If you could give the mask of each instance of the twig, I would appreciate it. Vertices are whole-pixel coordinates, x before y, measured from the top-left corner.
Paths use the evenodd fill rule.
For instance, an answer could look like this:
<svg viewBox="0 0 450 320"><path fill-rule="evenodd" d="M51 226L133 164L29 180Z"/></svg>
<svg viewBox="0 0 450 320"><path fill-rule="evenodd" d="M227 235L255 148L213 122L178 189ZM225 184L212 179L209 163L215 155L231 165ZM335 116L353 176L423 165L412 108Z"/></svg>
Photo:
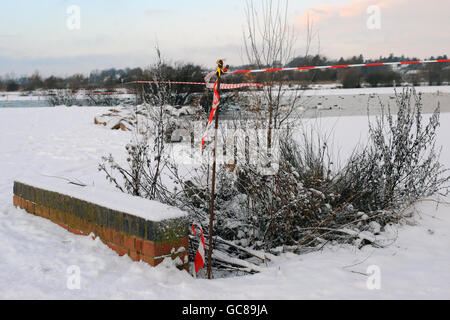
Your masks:
<svg viewBox="0 0 450 320"><path fill-rule="evenodd" d="M69 184L78 185L76 186L86 187L87 185L81 182L80 182L77 178L78 182L75 182L67 178L63 177L48 175L46 175L42 174L42 176L48 177L55 178L67 181Z"/></svg>

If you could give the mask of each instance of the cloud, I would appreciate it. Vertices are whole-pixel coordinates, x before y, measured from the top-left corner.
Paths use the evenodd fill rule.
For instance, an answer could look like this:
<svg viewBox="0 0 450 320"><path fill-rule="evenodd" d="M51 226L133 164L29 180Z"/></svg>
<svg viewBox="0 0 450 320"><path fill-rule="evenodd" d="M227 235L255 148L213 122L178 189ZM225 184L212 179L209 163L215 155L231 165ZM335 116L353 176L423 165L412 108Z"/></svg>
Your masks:
<svg viewBox="0 0 450 320"><path fill-rule="evenodd" d="M368 57L375 57L392 53L420 57L428 57L432 55L450 54L450 39L448 13L450 9L450 2L446 0L434 0L431 6L421 0L354 0L345 4L333 5L319 5L306 10L297 16L297 26L303 30L309 18L313 22L313 26L320 36L321 53L334 58L342 56L349 56L361 53ZM372 5L379 6L381 15L381 29L369 29L366 23L373 13L366 11Z"/></svg>
<svg viewBox="0 0 450 320"><path fill-rule="evenodd" d="M168 10L156 10L148 9L143 12L147 15L151 16L160 15L164 15L170 13L170 11Z"/></svg>
<svg viewBox="0 0 450 320"><path fill-rule="evenodd" d="M349 3L338 5L321 5L315 6L304 11L303 15L297 18L305 25L308 15L315 23L319 23L328 20L326 19L341 18L351 18L359 16L365 14L368 7L375 5L383 9L387 8L392 7L399 4L405 4L407 0L356 0Z"/></svg>

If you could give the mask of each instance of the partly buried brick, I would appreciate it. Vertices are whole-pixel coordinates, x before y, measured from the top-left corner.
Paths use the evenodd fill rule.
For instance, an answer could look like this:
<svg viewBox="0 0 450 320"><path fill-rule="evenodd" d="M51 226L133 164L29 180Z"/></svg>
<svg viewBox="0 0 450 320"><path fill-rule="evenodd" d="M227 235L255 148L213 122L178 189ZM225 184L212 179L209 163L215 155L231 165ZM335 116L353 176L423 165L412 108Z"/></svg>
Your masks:
<svg viewBox="0 0 450 320"><path fill-rule="evenodd" d="M47 213L46 215L45 207L40 204L36 204L35 209L35 214L42 217L47 218Z"/></svg>
<svg viewBox="0 0 450 320"><path fill-rule="evenodd" d="M21 209L25 209L26 207L26 200L22 197L20 197L19 202L19 206Z"/></svg>
<svg viewBox="0 0 450 320"><path fill-rule="evenodd" d="M142 241L142 252L144 255L152 257L166 255L170 255L174 249L175 252L189 249L188 248L188 237L185 238L168 241L155 242L147 240Z"/></svg>
<svg viewBox="0 0 450 320"><path fill-rule="evenodd" d="M155 266L162 262L165 259L163 258L158 258L146 256L141 256L141 260L151 265L151 266Z"/></svg>
<svg viewBox="0 0 450 320"><path fill-rule="evenodd" d="M26 203L26 210L28 213L35 214L35 205L31 200L27 200Z"/></svg>
<svg viewBox="0 0 450 320"><path fill-rule="evenodd" d="M14 195L13 198L13 204L15 207L19 207L20 205L20 197L16 195Z"/></svg>
<svg viewBox="0 0 450 320"><path fill-rule="evenodd" d="M121 256L128 254L128 250L122 247L110 242L107 243L108 247L109 247L116 252Z"/></svg>
<svg viewBox="0 0 450 320"><path fill-rule="evenodd" d="M130 251L129 249L128 254L133 261L140 261L141 259L141 255L135 251L131 250Z"/></svg>

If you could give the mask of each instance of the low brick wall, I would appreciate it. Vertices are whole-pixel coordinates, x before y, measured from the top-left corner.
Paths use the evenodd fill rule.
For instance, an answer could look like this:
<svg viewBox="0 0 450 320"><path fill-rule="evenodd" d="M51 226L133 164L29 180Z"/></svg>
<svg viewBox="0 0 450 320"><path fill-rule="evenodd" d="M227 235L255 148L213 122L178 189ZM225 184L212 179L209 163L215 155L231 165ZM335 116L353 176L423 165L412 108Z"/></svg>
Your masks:
<svg viewBox="0 0 450 320"><path fill-rule="evenodd" d="M29 213L48 219L71 232L80 235L88 235L92 232L97 236L107 245L121 256L127 254L135 261L144 261L154 267L163 261L166 256L176 260L178 268L189 271L188 246L189 224L186 216L161 220L157 219L154 221L134 215L130 212L123 212L74 197L67 192L56 192L33 186L29 183L14 181L14 206L24 209ZM150 204L155 202L147 200Z"/></svg>

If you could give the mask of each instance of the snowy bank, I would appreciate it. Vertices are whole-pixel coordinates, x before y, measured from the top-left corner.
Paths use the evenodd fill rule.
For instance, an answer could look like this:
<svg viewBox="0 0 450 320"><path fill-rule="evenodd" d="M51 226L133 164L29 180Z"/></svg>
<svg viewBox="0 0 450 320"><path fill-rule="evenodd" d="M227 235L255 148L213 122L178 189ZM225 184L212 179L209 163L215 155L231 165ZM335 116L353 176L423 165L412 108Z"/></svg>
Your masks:
<svg viewBox="0 0 450 320"><path fill-rule="evenodd" d="M407 223L393 227L391 245L381 249L366 246L359 250L352 246L325 246L321 251L300 256L287 253L276 258L258 274L232 278L208 280L192 278L187 272L174 272L175 268L168 260L153 269L143 262L134 262L127 256L120 257L99 239L75 235L47 220L14 207L12 202L13 180L37 179L43 175L60 176L110 190L114 189L96 168L102 156L109 153L125 163L124 145L132 138L131 133L104 129L93 124L93 118L103 113L105 108L44 108L40 109L0 109L0 125L2 136L0 140L0 171L0 298L5 299L450 299L450 206L429 201L422 202L406 214L410 216ZM310 122L328 132L332 130L337 149L346 157L358 142L364 141L367 136L367 116L355 117L325 118ZM450 168L450 150L447 145L450 129L450 114L442 114L437 145L443 145L441 161ZM70 275L68 271L71 266L79 266L81 281L80 289L71 289L66 285ZM380 289L370 289L367 285L370 276L368 272L370 266L379 266L381 283Z"/></svg>

